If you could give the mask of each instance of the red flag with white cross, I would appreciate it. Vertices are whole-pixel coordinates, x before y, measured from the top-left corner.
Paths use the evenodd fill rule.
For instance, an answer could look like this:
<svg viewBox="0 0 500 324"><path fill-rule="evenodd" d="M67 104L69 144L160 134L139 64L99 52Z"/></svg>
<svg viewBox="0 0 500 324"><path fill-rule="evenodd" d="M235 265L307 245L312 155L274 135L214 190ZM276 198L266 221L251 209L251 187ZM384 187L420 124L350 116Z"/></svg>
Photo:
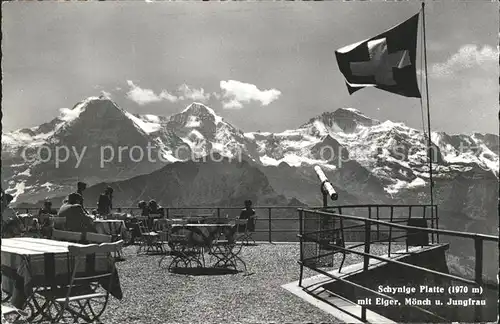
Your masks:
<svg viewBox="0 0 500 324"><path fill-rule="evenodd" d="M408 97L421 97L417 82L416 67L416 54L419 13L411 18L387 31L367 40L343 47L335 52L340 71L344 76L350 94L366 87L375 87L393 93Z"/></svg>

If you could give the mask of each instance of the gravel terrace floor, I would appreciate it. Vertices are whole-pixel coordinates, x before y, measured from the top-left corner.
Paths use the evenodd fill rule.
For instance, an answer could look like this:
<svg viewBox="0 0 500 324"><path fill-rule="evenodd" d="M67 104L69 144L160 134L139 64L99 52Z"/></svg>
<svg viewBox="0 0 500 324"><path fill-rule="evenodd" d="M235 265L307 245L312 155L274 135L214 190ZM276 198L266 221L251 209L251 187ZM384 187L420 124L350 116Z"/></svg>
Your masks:
<svg viewBox="0 0 500 324"><path fill-rule="evenodd" d="M299 267L297 263L299 256L299 245L295 243L276 244L260 243L255 246L245 246L240 256L246 262L249 275L245 276L242 271L236 274L202 275L193 275L170 273L167 268L172 258L168 255L159 268L158 263L162 255L136 255L137 246L128 246L124 248L123 254L125 261L117 262L117 266L124 298L120 301L111 297L107 308L101 319L103 323L117 324L128 323L274 323L341 323L338 319L299 298L280 286L299 279ZM387 246L379 245L372 245L372 253L383 254L387 252ZM345 265L361 262L363 257L352 255L347 256ZM305 268L304 278L317 275L315 271ZM338 268L341 256L336 256L334 268Z"/></svg>
<svg viewBox="0 0 500 324"><path fill-rule="evenodd" d="M286 291L280 286L299 279L299 267L297 263L299 252L299 244L260 244L256 246L245 246L240 257L246 262L249 275L245 277L242 272L235 274L213 275L192 275L169 273L167 268L170 261L170 256L162 263L162 268L158 267L159 255L136 255L137 246L126 247L124 253L126 260L117 264L124 297L121 301L112 299L102 319L104 323L269 323L305 322L322 323L339 323L335 318ZM305 277L316 274L307 269Z"/></svg>
<svg viewBox="0 0 500 324"><path fill-rule="evenodd" d="M158 268L159 255L135 255L136 247L132 246L125 248L126 261L117 263L124 297L121 301L112 299L102 319L104 323L292 323L341 323L337 319L292 294L280 286L299 279L299 267L297 263L299 256L299 244L274 244L262 243L256 246L244 246L241 256L247 265L249 276L244 276L243 273L219 275L190 275L169 273L167 269L170 257L162 263L162 268ZM352 255L346 258L346 265L362 261L361 257ZM373 252L384 254L387 248L374 246ZM306 278L318 274L306 268L303 276ZM336 259L340 262L340 256Z"/></svg>

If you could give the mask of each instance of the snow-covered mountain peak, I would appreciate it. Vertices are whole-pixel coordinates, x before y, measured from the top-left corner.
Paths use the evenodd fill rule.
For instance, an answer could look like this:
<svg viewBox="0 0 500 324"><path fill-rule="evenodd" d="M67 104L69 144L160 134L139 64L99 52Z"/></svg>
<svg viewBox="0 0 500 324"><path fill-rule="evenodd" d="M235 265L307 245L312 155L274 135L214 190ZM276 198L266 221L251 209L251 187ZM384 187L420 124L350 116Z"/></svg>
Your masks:
<svg viewBox="0 0 500 324"><path fill-rule="evenodd" d="M75 104L72 108L63 108L59 109L59 116L55 118L51 121L40 125L29 128L25 128L2 134L2 148L8 150L20 147L34 147L45 144L55 135L62 132L73 124L81 120L87 127L91 128L95 121L100 120L106 115L107 118L117 119L125 113L113 102L107 98L99 97L89 97Z"/></svg>
<svg viewBox="0 0 500 324"><path fill-rule="evenodd" d="M322 128L321 124L334 133L351 133L359 131L363 127L369 127L380 124L379 121L368 117L358 110L353 108L340 108L332 112L325 112L320 115L310 119L309 122L301 126L301 128L308 128L312 127L318 130L319 134L325 134L325 132Z"/></svg>
<svg viewBox="0 0 500 324"><path fill-rule="evenodd" d="M187 136L191 132L195 130L200 133L209 140L213 140L217 135L217 133L223 129L231 129L232 132L238 132L233 126L223 121L221 117L216 114L214 110L201 103L194 102L181 112L168 117L165 124L166 128L173 131L182 138Z"/></svg>
<svg viewBox="0 0 500 324"><path fill-rule="evenodd" d="M95 114L112 113L117 114L115 113L123 114L124 112L115 102L108 98L104 97L90 97L78 103L72 110L73 112L73 116L77 117L82 114Z"/></svg>
<svg viewBox="0 0 500 324"><path fill-rule="evenodd" d="M65 183L78 172L78 177L90 182L119 176L123 177L150 172L167 163L215 153L232 159L244 155L261 165L278 165L285 163L292 167L321 165L329 170L340 170L343 166L350 168L351 159L389 185L401 187L402 181L408 184L425 183L428 178L427 139L423 131L390 121L381 122L368 117L357 109L342 108L316 116L300 127L277 133L259 132L244 133L217 115L214 110L201 103L193 103L180 112L171 116L142 115L127 113L106 97L90 97L78 103L71 109L61 109L60 115L48 123L3 134L2 141L3 179L11 192L31 194L36 192L47 194L42 184L49 182L54 184L52 190ZM432 132L432 141L437 150L435 167L436 177L452 176L456 170L490 170L498 177L499 161L498 154L499 136L491 134L451 135L440 132ZM20 157L21 149L28 148L30 154L43 145L53 148L57 145L80 149L86 147L85 159L77 170L70 164L64 169L55 169L48 163L38 166L26 164ZM147 149L151 144L154 149L154 155L163 157L161 162L138 164L125 159L123 164L109 163L109 170L98 168L100 148L110 146L114 148L135 146ZM43 173L43 178L28 176Z"/></svg>
<svg viewBox="0 0 500 324"><path fill-rule="evenodd" d="M192 124L196 118L195 117L207 119L212 119L216 125L221 122L222 122L222 117L218 116L213 109L201 103L195 102L192 103L185 109L179 114L193 116L190 118Z"/></svg>

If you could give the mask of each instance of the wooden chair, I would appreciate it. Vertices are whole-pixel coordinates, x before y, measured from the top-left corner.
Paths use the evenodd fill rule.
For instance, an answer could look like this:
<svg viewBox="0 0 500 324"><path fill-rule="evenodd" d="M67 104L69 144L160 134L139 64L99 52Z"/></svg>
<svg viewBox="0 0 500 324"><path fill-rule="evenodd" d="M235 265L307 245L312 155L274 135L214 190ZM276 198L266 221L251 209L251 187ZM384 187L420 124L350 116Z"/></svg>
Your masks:
<svg viewBox="0 0 500 324"><path fill-rule="evenodd" d="M83 234L84 233L78 232L74 232L58 230L54 229L52 232L52 239L55 240L65 241L79 243L84 239Z"/></svg>
<svg viewBox="0 0 500 324"><path fill-rule="evenodd" d="M139 220L140 238L139 246L137 250L137 254L143 252L147 254L153 252L160 253L164 253L163 246L159 243L160 235L156 231L152 231L148 223L149 219L146 217L142 220L138 218Z"/></svg>
<svg viewBox="0 0 500 324"><path fill-rule="evenodd" d="M186 225L190 222L186 219L167 219L168 245L170 248L170 255L173 257L169 266L168 267L169 271L173 271L174 269L181 268L203 267L205 263L203 253L203 248L192 244L189 240L188 233L182 229L173 234L172 231L172 225ZM165 256L159 260L159 267L165 258Z"/></svg>
<svg viewBox="0 0 500 324"><path fill-rule="evenodd" d="M81 277L77 274L77 270L80 263L85 261L85 256L95 254L108 254L115 253L121 249L124 242L122 240L112 243L93 244L82 246L68 246L69 255L75 259L70 270L71 279L64 295L53 299L58 306L59 310L53 322L58 323L62 321L66 311L72 318L75 323L78 319L82 319L87 323L99 322L100 317L106 308L109 297L109 292L111 289L116 271L113 258L110 258L111 263L109 272L90 276L86 275ZM94 283L107 279L109 283L109 288L103 292L94 291L81 294L76 292L81 285ZM95 311L91 301L95 302L101 306L101 310Z"/></svg>
<svg viewBox="0 0 500 324"><path fill-rule="evenodd" d="M252 244L255 245L255 241L252 236L253 232L248 231L248 219L235 219L234 223L237 227L236 241L242 243L240 244L248 245Z"/></svg>
<svg viewBox="0 0 500 324"><path fill-rule="evenodd" d="M169 219L162 218L164 219L159 219L155 220L154 225L154 231L158 233L159 235L159 240L163 242L161 243L168 244L168 237L170 233Z"/></svg>
<svg viewBox="0 0 500 324"><path fill-rule="evenodd" d="M85 235L85 241L86 241L90 243L95 243L99 244L104 243L111 243L112 241L112 236L110 235L101 234L89 232L88 231Z"/></svg>
<svg viewBox="0 0 500 324"><path fill-rule="evenodd" d="M66 225L66 218L64 217L52 217L52 222L54 229L60 230L64 230Z"/></svg>
<svg viewBox="0 0 500 324"><path fill-rule="evenodd" d="M52 231L54 228L53 218L54 216L50 214L48 214L42 213L38 218L40 229L41 236L45 238L50 238L52 235Z"/></svg>
<svg viewBox="0 0 500 324"><path fill-rule="evenodd" d="M104 243L109 243L113 242L113 237L112 235L100 234L91 232L87 232L85 235L85 240L89 243L95 243L99 244ZM120 250L115 254L115 258L122 259L121 250Z"/></svg>

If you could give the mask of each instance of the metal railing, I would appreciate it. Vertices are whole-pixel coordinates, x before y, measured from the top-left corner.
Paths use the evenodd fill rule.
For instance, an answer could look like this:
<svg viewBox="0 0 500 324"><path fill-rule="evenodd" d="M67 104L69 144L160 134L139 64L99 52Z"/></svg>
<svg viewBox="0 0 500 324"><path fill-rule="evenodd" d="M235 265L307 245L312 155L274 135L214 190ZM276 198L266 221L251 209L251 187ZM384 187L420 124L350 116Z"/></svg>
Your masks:
<svg viewBox="0 0 500 324"><path fill-rule="evenodd" d="M254 235L254 239L259 241L278 242L288 242L297 241L298 225L297 209L304 206L255 206L256 216L256 223ZM222 221L227 218L233 219L239 217L242 207L163 207L163 217L168 218L184 218L195 217L199 215L207 216L208 214L212 218ZM124 213L134 215L140 215L142 211L139 207L117 207L112 210L113 213ZM18 213L36 215L40 208L14 208ZM93 207L85 206L86 210L92 210L97 208Z"/></svg>
<svg viewBox="0 0 500 324"><path fill-rule="evenodd" d="M299 221L296 210L304 206L254 206L257 215L254 237L257 241L280 242L298 242ZM380 220L388 220L392 222L404 222L413 217L429 217L430 213L430 205L360 205L330 206L328 209L368 218ZM238 217L242 207L214 207L206 206L204 207L164 207L164 217L169 218L180 218L210 214L219 220L223 220L227 217L233 219ZM136 215L141 214L141 209L137 207L115 207L112 212ZM17 208L17 212L35 215L38 213L39 208ZM437 227L438 221L437 208L433 218L429 218L433 224ZM382 229L378 231L379 238L386 237L389 232ZM354 236L351 240L357 240L356 235L363 232L354 230L350 232ZM312 209L325 208L323 207L307 207ZM86 206L89 211L95 208Z"/></svg>
<svg viewBox="0 0 500 324"><path fill-rule="evenodd" d="M299 286L302 286L303 272L306 267L340 282L362 290L370 294L392 300L394 298L359 284L324 271L321 260L331 257L336 254L343 254L341 268L347 253L362 256L363 260L363 272L368 271L370 259L374 259L440 277L475 286L483 286L483 245L485 241L498 242L499 238L495 236L437 229L437 219L427 219L424 212L423 219L432 221L432 228L411 226L399 224L399 220L394 217L394 210L391 205L386 205L391 211L389 221L367 217L361 217L342 214L342 207L334 207L329 209L338 209L338 213L317 210L320 208L306 209L298 209L300 227L299 231L300 249L300 269ZM475 278L471 279L418 266L408 263L391 259L391 246L397 238L408 238L412 235L423 235L436 235L436 244L439 240L439 235L444 235L474 240L475 254ZM343 239L346 230L362 226L364 239L362 243L346 246ZM370 248L373 243L381 243L388 242L388 254L389 258L378 256L370 252ZM418 306L409 306L422 312L441 320L446 320L440 316ZM389 236L381 239L379 233L381 226L389 228ZM395 237L393 233L393 229L403 230L406 234ZM481 318L482 307L476 305L476 319ZM361 320L366 321L366 307L362 305ZM363 225L344 226L344 222L361 223ZM368 205L359 205L368 209L369 215L374 206ZM364 247L364 252L356 251L356 247ZM411 210L416 207L408 204L406 207ZM437 214L437 209L434 205L430 207L436 208L433 214ZM334 226L324 226L329 222ZM339 227L334 225L337 219ZM353 300L349 302L358 305ZM380 209L381 205L375 207Z"/></svg>

